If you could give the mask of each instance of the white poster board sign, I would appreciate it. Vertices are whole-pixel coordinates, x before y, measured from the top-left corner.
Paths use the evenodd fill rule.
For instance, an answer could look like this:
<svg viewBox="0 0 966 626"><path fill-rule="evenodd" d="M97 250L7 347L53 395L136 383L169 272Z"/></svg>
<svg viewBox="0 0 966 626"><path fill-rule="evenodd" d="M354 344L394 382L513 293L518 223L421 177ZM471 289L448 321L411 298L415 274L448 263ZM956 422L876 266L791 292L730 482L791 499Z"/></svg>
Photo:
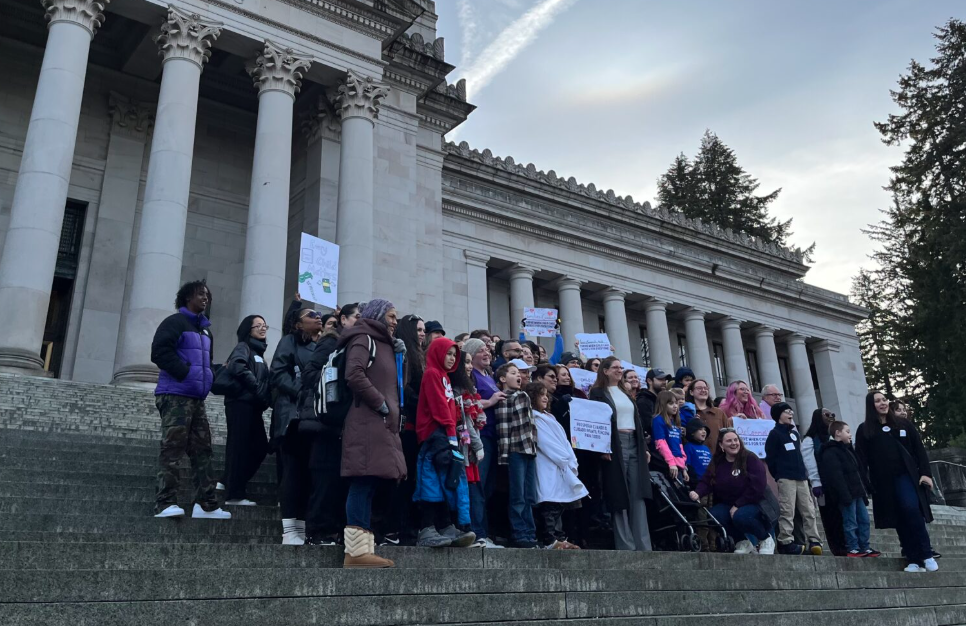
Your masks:
<svg viewBox="0 0 966 626"><path fill-rule="evenodd" d="M597 378L597 374L580 368L568 368L572 379L574 388L579 389L585 393L588 393L591 387Z"/></svg>
<svg viewBox="0 0 966 626"><path fill-rule="evenodd" d="M594 334L586 333L577 333L576 336L579 352L588 358L605 358L611 355L611 342L605 333L598 333Z"/></svg>
<svg viewBox="0 0 966 626"><path fill-rule="evenodd" d="M558 313L557 309L528 307L524 309L524 328L527 335L533 337L554 337L556 334L556 322L558 317Z"/></svg>
<svg viewBox="0 0 966 626"><path fill-rule="evenodd" d="M648 371L648 368L637 366L629 362L621 360L621 364L625 371L628 370L632 370L636 372L639 376L642 386L645 386L644 382Z"/></svg>
<svg viewBox="0 0 966 626"><path fill-rule="evenodd" d="M611 453L611 424L612 412L610 404L575 398L570 403L571 430L570 434L572 446L576 449L605 453Z"/></svg>
<svg viewBox="0 0 966 626"><path fill-rule="evenodd" d="M337 307L338 289L339 248L340 246L302 232L301 237L298 273L298 290L303 299L334 309Z"/></svg>
<svg viewBox="0 0 966 626"><path fill-rule="evenodd" d="M765 447L765 443L769 434L776 424L772 419L748 419L734 417L733 422L734 426L746 449L755 454L762 459L766 458Z"/></svg>

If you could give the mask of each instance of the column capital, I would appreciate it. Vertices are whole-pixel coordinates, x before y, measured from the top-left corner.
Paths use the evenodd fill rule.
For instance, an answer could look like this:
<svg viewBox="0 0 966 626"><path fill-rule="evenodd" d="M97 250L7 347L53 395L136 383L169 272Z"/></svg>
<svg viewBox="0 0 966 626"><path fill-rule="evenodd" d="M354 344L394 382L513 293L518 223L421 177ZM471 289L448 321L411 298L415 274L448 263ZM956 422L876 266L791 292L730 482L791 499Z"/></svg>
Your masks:
<svg viewBox="0 0 966 626"><path fill-rule="evenodd" d="M807 338L803 335L798 333L790 333L786 338L786 343L789 345L801 345L804 347Z"/></svg>
<svg viewBox="0 0 966 626"><path fill-rule="evenodd" d="M279 91L285 93L294 98L300 89L302 75L310 68L312 61L312 55L300 53L291 48L284 48L266 39L262 49L258 54L248 72L253 79L254 85L259 90L259 96L270 91Z"/></svg>
<svg viewBox="0 0 966 626"><path fill-rule="evenodd" d="M603 302L617 302L624 303L627 292L613 287L609 287L603 291Z"/></svg>
<svg viewBox="0 0 966 626"><path fill-rule="evenodd" d="M105 19L103 11L110 0L41 0L46 12L45 16L49 26L59 22L67 22L77 24L89 31L92 38Z"/></svg>
<svg viewBox="0 0 966 626"><path fill-rule="evenodd" d="M301 126L302 131L310 143L323 138L337 141L341 141L341 125L339 117L332 104L325 96L319 96L314 104L307 109L302 115Z"/></svg>
<svg viewBox="0 0 966 626"><path fill-rule="evenodd" d="M531 281L536 270L533 268L518 264L514 264L508 271L510 280L524 278Z"/></svg>
<svg viewBox="0 0 966 626"><path fill-rule="evenodd" d="M741 324L743 320L730 316L726 316L718 321L719 327L723 329L737 329L740 333L741 328Z"/></svg>
<svg viewBox="0 0 966 626"><path fill-rule="evenodd" d="M378 117L380 103L388 94L390 90L388 86L375 81L372 77L364 76L349 69L345 81L338 86L337 108L343 120L354 117L360 117L372 121Z"/></svg>
<svg viewBox="0 0 966 626"><path fill-rule="evenodd" d="M571 277L564 276L555 280L551 285L559 291L575 290L580 291L581 288L585 281Z"/></svg>
<svg viewBox="0 0 966 626"><path fill-rule="evenodd" d="M666 312L666 310L668 303L664 301L653 298L645 302L644 306L645 312L656 312L654 311Z"/></svg>
<svg viewBox="0 0 966 626"><path fill-rule="evenodd" d="M754 333L756 337L760 337L764 336L771 337L773 340L776 329L762 324L758 326L754 329Z"/></svg>
<svg viewBox="0 0 966 626"><path fill-rule="evenodd" d="M155 42L159 45L160 53L163 58L163 63L173 59L184 59L190 61L201 68L210 56L210 48L213 42L220 36L222 23L204 18L197 14L188 13L170 4L167 16L161 26L161 33L155 38Z"/></svg>
<svg viewBox="0 0 966 626"><path fill-rule="evenodd" d="M471 250L464 250L464 256L468 264L486 268L488 262L491 257L487 254Z"/></svg>
<svg viewBox="0 0 966 626"><path fill-rule="evenodd" d="M685 321L693 321L697 320L703 322L704 322L706 313L693 307L690 307L684 311L683 314Z"/></svg>
<svg viewBox="0 0 966 626"><path fill-rule="evenodd" d="M144 141L153 129L155 118L155 107L112 91L109 95L109 110L113 123L111 132L124 135Z"/></svg>

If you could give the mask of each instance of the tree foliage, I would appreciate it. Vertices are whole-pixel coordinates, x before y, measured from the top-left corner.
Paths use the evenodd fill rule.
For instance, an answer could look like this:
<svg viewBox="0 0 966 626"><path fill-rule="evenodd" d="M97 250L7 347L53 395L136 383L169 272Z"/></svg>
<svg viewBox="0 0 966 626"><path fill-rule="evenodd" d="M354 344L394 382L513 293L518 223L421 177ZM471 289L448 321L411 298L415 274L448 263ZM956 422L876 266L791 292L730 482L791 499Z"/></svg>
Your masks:
<svg viewBox="0 0 966 626"><path fill-rule="evenodd" d="M786 245L790 232L791 220L781 221L769 216L768 207L780 194L781 188L761 196L755 195L760 184L739 165L734 151L708 129L703 137L699 151L692 163L683 153L677 156L667 172L658 179L658 200L665 208L682 212L689 218L695 218L756 237L766 241Z"/></svg>
<svg viewBox="0 0 966 626"><path fill-rule="evenodd" d="M964 431L966 424L966 194L966 23L953 19L936 31L937 53L928 67L913 60L891 96L901 111L874 125L887 145L905 148L902 162L893 168L889 186L893 201L882 221L866 232L880 244L873 256L879 268L856 278L853 295L873 311L878 335L868 329L863 339L863 353L871 380L884 386L890 374L894 393L918 409L915 415L930 442L941 446Z"/></svg>

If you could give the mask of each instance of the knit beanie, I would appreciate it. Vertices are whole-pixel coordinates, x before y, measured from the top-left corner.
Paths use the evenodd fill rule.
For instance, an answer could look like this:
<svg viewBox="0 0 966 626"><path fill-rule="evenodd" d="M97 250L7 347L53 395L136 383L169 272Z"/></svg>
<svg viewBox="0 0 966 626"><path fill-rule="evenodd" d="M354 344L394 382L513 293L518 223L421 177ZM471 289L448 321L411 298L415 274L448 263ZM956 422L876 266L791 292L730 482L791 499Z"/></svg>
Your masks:
<svg viewBox="0 0 966 626"><path fill-rule="evenodd" d="M361 318L374 320L382 322L387 312L391 309L395 308L393 304L389 301L384 299L374 299L361 305L360 314Z"/></svg>
<svg viewBox="0 0 966 626"><path fill-rule="evenodd" d="M481 339L475 338L471 338L464 341L462 351L467 354L468 354L473 358L479 351L485 347L485 343Z"/></svg>
<svg viewBox="0 0 966 626"><path fill-rule="evenodd" d="M770 411L772 419L776 422L778 422L783 412L792 408L788 403L783 402L779 402L771 407L771 411Z"/></svg>

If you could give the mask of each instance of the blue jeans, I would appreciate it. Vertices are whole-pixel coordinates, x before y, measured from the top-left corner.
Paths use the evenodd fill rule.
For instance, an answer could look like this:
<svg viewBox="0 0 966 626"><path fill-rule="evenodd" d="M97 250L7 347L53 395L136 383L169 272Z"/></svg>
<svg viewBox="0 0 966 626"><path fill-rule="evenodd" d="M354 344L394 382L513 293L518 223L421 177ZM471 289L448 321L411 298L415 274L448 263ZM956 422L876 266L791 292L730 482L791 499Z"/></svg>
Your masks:
<svg viewBox="0 0 966 626"><path fill-rule="evenodd" d="M532 507L536 505L536 456L512 452L509 455L509 518L513 542L517 544L536 543L536 529L532 511Z"/></svg>
<svg viewBox="0 0 966 626"><path fill-rule="evenodd" d="M346 503L347 526L355 526L367 530L371 530L372 500L380 480L372 476L349 478L349 488Z"/></svg>
<svg viewBox="0 0 966 626"><path fill-rule="evenodd" d="M839 505L842 516L846 547L848 551L865 551L869 549L870 529L870 521L866 504L862 498L857 498L847 505Z"/></svg>
<svg viewBox="0 0 966 626"><path fill-rule="evenodd" d="M470 496L470 506L471 528L478 538L483 539L488 538L487 501L494 491L496 480L496 473L492 470L497 461L498 451L498 444L496 438L481 436L484 450L484 458L479 462L478 467L480 478L479 482L470 484L469 488Z"/></svg>
<svg viewBox="0 0 966 626"><path fill-rule="evenodd" d="M932 554L931 544L923 515L919 505L918 487L908 474L903 474L895 479L894 485L896 505L896 531L902 548L909 562L921 564L927 558L931 558Z"/></svg>
<svg viewBox="0 0 966 626"><path fill-rule="evenodd" d="M755 504L742 506L736 511L733 518L730 514L731 504L719 503L710 509L711 515L722 524L729 536L734 538L736 542L746 536L755 545L770 535L763 512L759 506Z"/></svg>

